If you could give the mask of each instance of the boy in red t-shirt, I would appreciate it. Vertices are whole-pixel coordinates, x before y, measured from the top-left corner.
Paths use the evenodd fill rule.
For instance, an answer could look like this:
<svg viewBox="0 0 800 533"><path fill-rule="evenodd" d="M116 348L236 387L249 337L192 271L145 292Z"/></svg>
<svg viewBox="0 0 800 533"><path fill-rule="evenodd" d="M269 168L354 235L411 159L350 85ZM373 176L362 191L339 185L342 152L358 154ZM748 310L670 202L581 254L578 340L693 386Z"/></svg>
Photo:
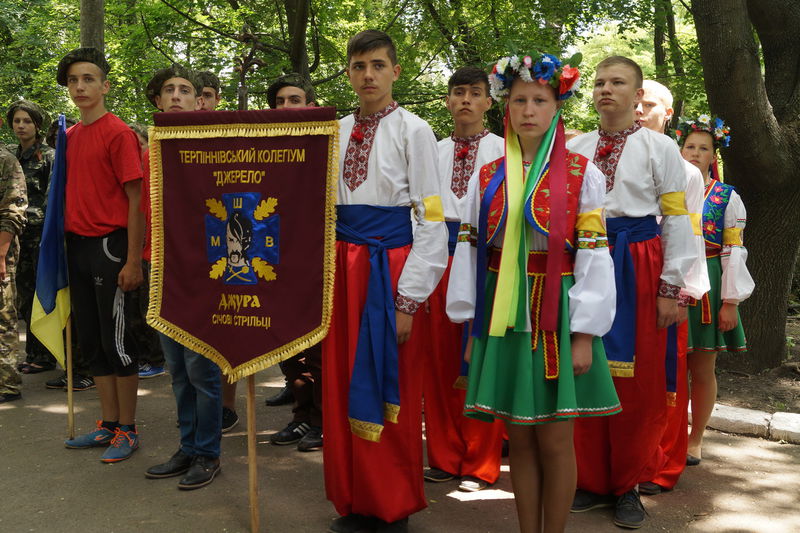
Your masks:
<svg viewBox="0 0 800 533"><path fill-rule="evenodd" d="M65 441L66 448L84 448L109 445L101 460L109 464L126 459L138 448L135 414L138 385L138 359L131 341L127 320L130 310L129 293L142 283L142 252L144 221L140 208L142 170L140 149L135 133L120 119L106 110L104 99L110 88L106 76L110 68L103 54L94 48L78 48L67 54L58 64L57 83L68 88L71 98L80 111L81 121L67 132L67 173L65 207L65 227L72 308L74 312L79 345L88 358L100 397L102 417L94 431Z"/></svg>

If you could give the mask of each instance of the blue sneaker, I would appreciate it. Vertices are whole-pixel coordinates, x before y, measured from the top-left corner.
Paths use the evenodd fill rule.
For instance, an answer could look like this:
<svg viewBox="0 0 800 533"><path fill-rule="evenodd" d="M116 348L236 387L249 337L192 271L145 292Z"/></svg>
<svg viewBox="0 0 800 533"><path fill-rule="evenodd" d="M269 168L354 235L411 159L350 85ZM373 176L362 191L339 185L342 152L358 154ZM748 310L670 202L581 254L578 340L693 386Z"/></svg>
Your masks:
<svg viewBox="0 0 800 533"><path fill-rule="evenodd" d="M101 457L101 461L107 463L112 463L121 461L129 458L138 447L139 443L138 433L131 431L123 431L117 427L116 433L108 448Z"/></svg>
<svg viewBox="0 0 800 533"><path fill-rule="evenodd" d="M98 420L96 423L97 427L94 431L65 441L65 448L77 449L106 446L109 445L115 436L115 431L109 429L102 426L102 421Z"/></svg>
<svg viewBox="0 0 800 533"><path fill-rule="evenodd" d="M148 363L143 363L139 365L139 370L138 374L140 379L146 379L164 375L166 372L164 368L165 367L152 365Z"/></svg>

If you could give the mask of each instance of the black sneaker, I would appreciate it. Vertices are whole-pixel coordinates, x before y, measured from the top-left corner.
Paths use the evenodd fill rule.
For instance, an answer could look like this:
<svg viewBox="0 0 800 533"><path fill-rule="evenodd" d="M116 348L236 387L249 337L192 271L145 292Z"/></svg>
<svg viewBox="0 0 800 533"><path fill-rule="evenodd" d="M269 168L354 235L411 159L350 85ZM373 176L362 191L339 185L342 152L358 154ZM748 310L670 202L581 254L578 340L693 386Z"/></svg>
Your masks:
<svg viewBox="0 0 800 533"><path fill-rule="evenodd" d="M620 527L632 529L637 529L641 527L645 520L645 510L642 504L638 491L632 489L619 497L616 504L614 519L614 524Z"/></svg>
<svg viewBox="0 0 800 533"><path fill-rule="evenodd" d="M445 482L455 479L455 475L440 469L431 467L423 471L423 476L425 481L434 482L434 483Z"/></svg>
<svg viewBox="0 0 800 533"><path fill-rule="evenodd" d="M223 407L222 420L222 425L221 432L226 433L232 430L239 422L239 418L236 412L226 407Z"/></svg>
<svg viewBox="0 0 800 533"><path fill-rule="evenodd" d="M65 372L62 376L46 381L45 384L46 388L51 389L66 389L67 385L67 377Z"/></svg>
<svg viewBox="0 0 800 533"><path fill-rule="evenodd" d="M304 422L300 423L292 421L284 429L274 434L270 438L270 443L277 445L288 445L297 443L310 431L311 427L309 424Z"/></svg>
<svg viewBox="0 0 800 533"><path fill-rule="evenodd" d="M668 492L668 489L650 481L639 483L639 493L646 495L657 495L663 492Z"/></svg>
<svg viewBox="0 0 800 533"><path fill-rule="evenodd" d="M300 440L297 445L298 451L305 452L317 451L321 449L323 445L322 428L318 426L310 426L309 430Z"/></svg>
<svg viewBox="0 0 800 533"><path fill-rule="evenodd" d="M96 386L92 377L76 374L73 378L73 391L83 391L95 388ZM51 389L61 389L66 390L67 386L67 377L65 372L62 376L46 381L45 384L46 388Z"/></svg>
<svg viewBox="0 0 800 533"><path fill-rule="evenodd" d="M615 504L616 498L612 495L602 495L594 493L581 489L577 489L574 498L570 511L574 513L588 511L592 509L603 507L610 507Z"/></svg>

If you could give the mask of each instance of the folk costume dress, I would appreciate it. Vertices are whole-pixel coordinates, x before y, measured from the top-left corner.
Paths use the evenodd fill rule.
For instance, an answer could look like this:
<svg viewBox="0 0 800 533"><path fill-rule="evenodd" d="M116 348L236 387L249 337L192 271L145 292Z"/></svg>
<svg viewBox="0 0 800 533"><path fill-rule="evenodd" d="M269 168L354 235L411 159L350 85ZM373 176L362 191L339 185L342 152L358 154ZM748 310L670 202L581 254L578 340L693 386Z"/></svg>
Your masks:
<svg viewBox="0 0 800 533"><path fill-rule="evenodd" d="M424 508L421 419L422 378L426 344L420 328L412 328L410 339L398 347L396 338L395 309L414 315L434 289L447 265L447 238L439 190L436 139L427 123L394 103L370 116L349 115L340 121L340 174L337 211L337 260L334 293L334 309L329 333L323 343L323 395L324 471L327 496L340 515L357 514L377 517L390 523ZM412 231L412 213L417 224Z"/></svg>
<svg viewBox="0 0 800 533"><path fill-rule="evenodd" d="M465 325L451 322L446 313L446 298L453 254L455 250L461 217L468 198L468 187L482 166L502 156L504 149L503 139L485 130L478 134L465 138L450 136L438 142L440 180L445 218L449 234L449 266L429 300L429 312L419 324L424 325L429 344L424 375L424 409L428 465L460 477L472 476L493 484L498 479L500 472L503 424L491 425L465 417L463 412L466 390L466 376L463 372L463 347L465 339Z"/></svg>
<svg viewBox="0 0 800 533"><path fill-rule="evenodd" d="M633 489L649 472L666 425L666 329L657 329L656 296L677 298L696 256L690 220L685 203L686 179L683 160L674 142L665 135L651 131L635 123L631 127L619 132L594 131L572 139L568 144L569 149L592 159L604 174L606 181L606 209L609 241L613 248L615 280L617 291L617 315L611 331L603 339L616 390L622 405L622 413L616 417L578 420L575 429L576 456L578 467L578 488L595 493L620 495ZM654 218L659 214L662 218L660 227Z"/></svg>
<svg viewBox="0 0 800 533"><path fill-rule="evenodd" d="M722 333L718 328L718 315L723 302L738 303L748 298L754 290L754 282L746 266L747 250L743 245L742 234L746 224L746 210L739 195L731 185L712 179L705 191L702 225L705 242L705 252L711 291L689 308L689 351L716 352L722 351L735 352L747 350L745 335L740 318L735 329Z"/></svg>
<svg viewBox="0 0 800 533"><path fill-rule="evenodd" d="M688 346L688 320L669 327L666 358L667 388L667 423L650 471L646 473L641 481L651 481L666 489L673 489L686 466L686 456L688 445L688 405L689 401L687 356ZM685 306L702 298L710 289L705 257L705 245L702 232L701 221L704 198L704 187L702 175L698 168L684 160L687 181L686 190L686 202L691 222L696 253L696 258L685 280L685 286L682 290L678 305Z"/></svg>
<svg viewBox="0 0 800 533"><path fill-rule="evenodd" d="M612 415L620 410L600 338L610 328L614 316L615 298L612 261L608 251L602 212L605 179L596 167L584 157L564 150L562 145L562 152L546 158L543 172L528 174L527 180L536 180L519 224L528 227L522 233L526 246L520 253L527 273L513 289L520 292L516 324L511 328L501 321L498 336L493 327L496 288L499 284L505 250L500 248L510 227L509 189L515 187L504 174L508 158L501 158L481 168L479 179L470 184L470 198L462 223L448 291L448 314L453 321L462 322L473 319L473 342L465 407L466 416L486 421L501 420L511 423L531 425L578 417ZM550 169L559 154L565 160L566 172L565 240L557 244L558 248L548 253L550 222ZM594 334L592 366L588 373L574 377L571 356L571 332ZM555 308L546 304L548 256L555 252L556 293ZM482 258L484 245L488 258Z"/></svg>

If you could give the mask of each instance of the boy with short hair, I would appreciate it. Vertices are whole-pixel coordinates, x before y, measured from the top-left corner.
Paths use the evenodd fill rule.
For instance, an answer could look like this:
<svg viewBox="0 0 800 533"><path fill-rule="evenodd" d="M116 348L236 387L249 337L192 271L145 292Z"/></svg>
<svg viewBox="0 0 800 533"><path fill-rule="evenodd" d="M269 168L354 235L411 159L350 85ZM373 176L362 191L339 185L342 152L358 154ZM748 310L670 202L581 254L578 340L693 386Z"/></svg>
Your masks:
<svg viewBox="0 0 800 533"><path fill-rule="evenodd" d="M347 74L360 103L356 112L340 120L340 174L337 211L337 264L334 291L334 311L328 336L324 339L323 397L325 445L323 449L326 492L340 516L329 528L334 533L366 531L407 532L408 516L426 507L423 486L421 418L422 372L425 340L414 323L416 312L434 289L447 265L446 236L438 181L436 140L428 124L395 103L391 90L401 71L392 39L382 31L368 30L351 37L347 49ZM412 231L411 216L412 210L417 224Z"/></svg>
<svg viewBox="0 0 800 533"><path fill-rule="evenodd" d="M322 431L322 344L318 344L280 363L280 367L286 379L287 386L294 401L292 421L283 429L270 437L270 442L275 445L287 445L296 444L298 451L306 452L320 450L323 444ZM280 77L267 88L268 103L272 109L299 109L314 106L314 87L297 73L290 73Z"/></svg>
<svg viewBox="0 0 800 533"><path fill-rule="evenodd" d="M215 110L220 103L221 99L221 84L219 78L213 73L209 71L200 71L196 73L202 86L201 90L198 94L197 104L198 104L197 110L210 111Z"/></svg>
<svg viewBox="0 0 800 533"><path fill-rule="evenodd" d="M458 477L462 479L459 489L466 491L481 490L499 478L502 442L502 423L490 424L463 416L466 382L462 373L463 353L463 324L451 323L446 314L446 298L452 258L467 197L468 183L482 166L503 156L504 140L484 128L484 118L492 103L487 73L476 67L462 67L454 72L448 82L448 93L445 104L453 119L454 129L452 135L438 142L440 186L449 238L449 252L448 267L436 289L428 300L430 311L420 323L430 341L424 379L426 445L429 468L424 473L425 481L442 482Z"/></svg>
<svg viewBox="0 0 800 533"><path fill-rule="evenodd" d="M267 88L267 98L270 109L298 108L311 107L315 107L315 92L312 84L305 79L298 73L293 72L279 77Z"/></svg>
<svg viewBox="0 0 800 533"><path fill-rule="evenodd" d="M168 461L149 468L144 476L151 479L167 478L187 474L178 482L178 488L184 490L196 489L211 483L220 469L221 425L222 421L221 374L219 367L211 360L189 349L163 334L158 334L172 377L172 386L176 401L180 432L180 447ZM177 65L157 71L147 86L147 95L152 104L161 111L178 112L194 111L199 93L202 88L200 79L192 71ZM150 213L149 190L149 158L145 157L145 185L149 193L143 204L149 227ZM145 259L150 261L150 238L145 249Z"/></svg>
<svg viewBox="0 0 800 533"><path fill-rule="evenodd" d="M705 246L700 221L703 208L704 194L703 176L697 167L684 160L686 180L686 203L692 223L693 239L697 257L686 277L679 301L679 321L668 331L668 340L666 368L667 374L667 422L663 436L645 477L639 485L639 492L643 494L657 494L664 490L673 489L685 467L688 442L688 381L687 360L688 338L687 304L699 299L710 289L705 254ZM673 96L667 87L654 80L643 80L643 97L636 109L636 117L642 126L658 133L665 133L673 113Z"/></svg>
<svg viewBox="0 0 800 533"><path fill-rule="evenodd" d="M140 208L142 171L140 149L135 133L120 119L106 110L104 99L111 87L106 77L110 67L102 53L93 48L78 48L68 53L58 64L57 83L68 88L71 98L80 111L81 121L67 131L67 173L65 199L65 227L71 300L81 349L91 361L91 369L100 397L102 420L98 421L96 430L65 442L66 448L85 448L110 445L100 460L110 463L128 459L139 446L135 417L138 383L138 358L129 331L130 293L142 283L142 253L144 221Z"/></svg>
<svg viewBox="0 0 800 533"><path fill-rule="evenodd" d="M685 200L686 176L678 149L668 137L644 128L634 120L634 110L643 95L641 68L626 57L614 56L601 61L596 71L593 93L594 104L600 115L600 129L577 137L568 142L568 149L592 159L606 176L607 194L605 203L609 242L616 247L613 252L617 290L617 314L611 331L603 339L616 389L623 408L622 413L612 417L577 420L575 429L578 487L572 509L576 512L616 504L614 523L620 527L637 528L644 522L644 513L637 487L658 447L666 421L666 378L665 374L666 328L678 319L677 300L685 278L696 256ZM660 232L656 218L662 216Z"/></svg>

